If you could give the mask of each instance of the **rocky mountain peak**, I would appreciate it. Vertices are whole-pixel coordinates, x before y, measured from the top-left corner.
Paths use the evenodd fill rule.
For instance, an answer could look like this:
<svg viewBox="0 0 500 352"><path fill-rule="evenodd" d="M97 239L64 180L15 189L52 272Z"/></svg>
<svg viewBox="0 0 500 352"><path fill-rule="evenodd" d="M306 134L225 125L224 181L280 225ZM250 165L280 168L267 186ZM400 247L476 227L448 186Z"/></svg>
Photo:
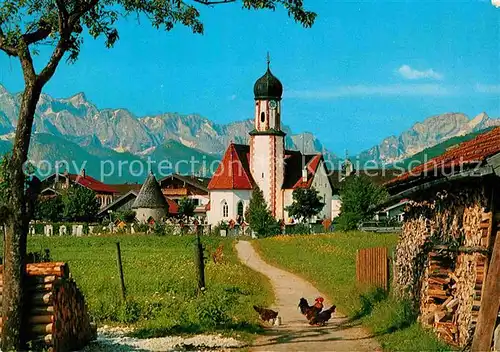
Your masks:
<svg viewBox="0 0 500 352"><path fill-rule="evenodd" d="M205 117L195 114L166 113L142 117L138 117L126 109L99 109L88 100L84 93L78 93L68 98L59 99L43 94L37 107L34 132L44 136L46 142L51 136L55 139L70 141L78 147L105 155L128 152L139 158L148 155L154 154L157 149L166 155L165 146L169 140L191 149L195 153L203 152L216 159L223 153L230 141L237 143L248 143L248 132L253 129L253 118L224 124L216 123ZM457 111L433 116L415 124L411 128L397 136L387 137L379 144L361 153L357 158L361 161L375 161L382 164L398 161L439 143L449 138L500 125L500 119L492 119L484 111L471 119L466 115ZM11 94L0 84L0 137L8 140L16 125L19 108L20 94ZM302 150L306 153L324 153L327 160L334 161L338 160L334 154L329 152L317 138L310 132L294 134L288 126L283 125L282 130L287 133L285 143L287 149ZM64 152L55 148L59 154Z"/></svg>
<svg viewBox="0 0 500 352"><path fill-rule="evenodd" d="M358 156L361 161L374 160L381 164L387 164L404 159L425 149L433 146L453 137L460 136L473 132L482 130L489 127L500 125L500 119L490 119L488 115L484 112L471 119L466 114L455 112L451 112L432 116L422 121L417 123L411 128L398 136L391 136L383 140L380 144L369 149L363 152Z"/></svg>
<svg viewBox="0 0 500 352"><path fill-rule="evenodd" d="M81 105L85 105L89 103L88 102L84 93L82 92L80 92L69 98L68 101L69 102L75 107L77 107Z"/></svg>

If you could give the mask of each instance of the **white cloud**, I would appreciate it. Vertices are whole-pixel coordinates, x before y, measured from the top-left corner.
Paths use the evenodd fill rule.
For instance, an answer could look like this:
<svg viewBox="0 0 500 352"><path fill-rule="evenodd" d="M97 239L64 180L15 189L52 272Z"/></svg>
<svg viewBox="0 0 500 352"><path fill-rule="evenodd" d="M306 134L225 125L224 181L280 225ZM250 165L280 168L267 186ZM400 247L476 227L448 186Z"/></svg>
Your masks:
<svg viewBox="0 0 500 352"><path fill-rule="evenodd" d="M479 93L492 94L500 94L500 84L479 84L479 83L475 85L474 90Z"/></svg>
<svg viewBox="0 0 500 352"><path fill-rule="evenodd" d="M456 94L458 91L457 87L449 86L445 86L438 84L395 84L391 85L357 85L333 87L329 89L317 90L298 90L286 92L286 97L291 98L312 99L323 100L346 97L359 96L443 96Z"/></svg>
<svg viewBox="0 0 500 352"><path fill-rule="evenodd" d="M231 101L233 101L237 99L237 96L238 95L234 94L230 96L229 99Z"/></svg>
<svg viewBox="0 0 500 352"><path fill-rule="evenodd" d="M420 71L411 67L408 65L403 65L397 69L397 73L403 77L403 78L411 80L426 79L430 79L441 80L443 77L443 75L435 71L431 68L426 70Z"/></svg>

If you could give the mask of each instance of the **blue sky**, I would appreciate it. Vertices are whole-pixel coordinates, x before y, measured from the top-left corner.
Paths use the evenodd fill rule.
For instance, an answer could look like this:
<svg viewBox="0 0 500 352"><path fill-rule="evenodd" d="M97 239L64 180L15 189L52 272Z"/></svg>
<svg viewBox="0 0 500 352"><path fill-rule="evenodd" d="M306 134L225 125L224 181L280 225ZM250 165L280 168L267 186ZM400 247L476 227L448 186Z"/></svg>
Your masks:
<svg viewBox="0 0 500 352"><path fill-rule="evenodd" d="M285 11L246 11L236 4L200 8L205 27L205 35L195 35L180 26L169 32L155 30L143 19L140 24L134 19L122 20L119 25L121 39L113 49L106 49L102 40L86 39L79 61L72 65L62 64L44 91L56 97L66 97L82 91L100 108L127 108L139 116L164 112L197 113L217 122L224 123L253 117L253 83L264 72L266 52L270 50L272 71L285 85L282 120L296 132L311 131L332 151L343 154L345 149L355 153L372 146L388 135L397 134L429 116L446 112L464 112L471 117L483 111L494 117L500 117L500 8L493 7L490 1L359 1L305 0L306 6L319 14L313 29L305 29L287 17ZM0 83L12 91L20 91L23 85L18 62L0 53ZM36 63L45 58L42 52Z"/></svg>

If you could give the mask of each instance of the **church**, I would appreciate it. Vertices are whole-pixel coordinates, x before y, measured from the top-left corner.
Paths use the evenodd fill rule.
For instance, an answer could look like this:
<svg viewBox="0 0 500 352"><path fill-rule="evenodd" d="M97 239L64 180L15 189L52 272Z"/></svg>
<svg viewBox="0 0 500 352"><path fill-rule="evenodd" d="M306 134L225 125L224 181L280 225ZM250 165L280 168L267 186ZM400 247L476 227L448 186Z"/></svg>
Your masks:
<svg viewBox="0 0 500 352"><path fill-rule="evenodd" d="M289 217L285 208L291 204L293 190L299 188L313 188L317 190L325 205L321 213L317 216L316 220L331 218L332 188L328 177L328 173L322 154L304 154L298 151L285 150L285 133L281 130L283 84L271 73L269 59L266 73L256 81L254 87L254 129L249 132L249 145L230 143L217 169L209 183L210 200L207 210L207 219L209 224L215 225L221 222L237 221L243 219L254 188L259 187L262 191L268 207L276 219L283 220L285 224L293 223L294 219Z"/></svg>

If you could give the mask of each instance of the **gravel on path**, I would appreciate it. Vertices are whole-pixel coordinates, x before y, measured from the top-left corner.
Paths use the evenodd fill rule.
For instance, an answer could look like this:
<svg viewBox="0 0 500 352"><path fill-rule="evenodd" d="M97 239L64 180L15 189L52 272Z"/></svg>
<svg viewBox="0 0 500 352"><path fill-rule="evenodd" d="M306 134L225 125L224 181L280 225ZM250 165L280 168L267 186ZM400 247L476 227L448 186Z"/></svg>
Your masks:
<svg viewBox="0 0 500 352"><path fill-rule="evenodd" d="M150 351L225 351L235 348L243 347L242 343L233 338L228 338L221 335L197 335L189 337L173 336L159 338L141 339L125 336L134 330L126 327L112 327L104 326L98 329L98 339L80 351L83 352L126 352L133 351L137 352Z"/></svg>

